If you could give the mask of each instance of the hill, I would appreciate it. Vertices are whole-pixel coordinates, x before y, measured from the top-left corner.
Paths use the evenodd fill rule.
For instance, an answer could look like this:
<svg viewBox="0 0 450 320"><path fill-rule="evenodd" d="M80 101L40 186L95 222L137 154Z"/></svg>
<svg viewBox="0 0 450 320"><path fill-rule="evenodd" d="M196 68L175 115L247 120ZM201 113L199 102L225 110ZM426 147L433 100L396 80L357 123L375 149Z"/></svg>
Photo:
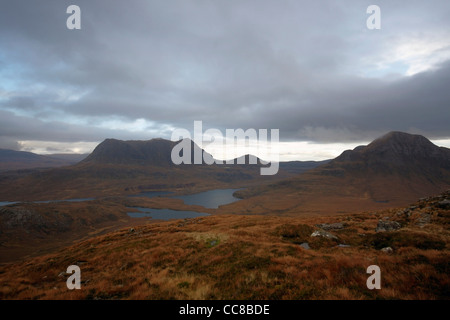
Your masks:
<svg viewBox="0 0 450 320"><path fill-rule="evenodd" d="M450 170L450 149L442 147L438 147L424 137L419 135L413 135L400 132L390 132L374 141L367 146L361 146L354 149L346 151L327 165L322 169L342 169L351 174L356 174L361 172L365 174L386 175L393 174L400 175L405 177L413 175L425 175L431 180L438 180L442 178L442 170Z"/></svg>
<svg viewBox="0 0 450 320"><path fill-rule="evenodd" d="M22 151L18 151L6 149L0 149L0 171L6 171L27 169L40 168L45 168L66 166L75 163L68 160L49 156L39 155L34 153Z"/></svg>
<svg viewBox="0 0 450 320"><path fill-rule="evenodd" d="M415 199L444 191L450 188L450 152L448 148L438 147L422 136L398 132L390 132L366 146L360 146L352 150L345 151L338 157L303 174L265 186L251 188L240 192L240 196L246 200L230 205L230 210L238 210L250 213L274 213L311 214L337 212L355 212L359 210L367 210L400 205L410 202Z"/></svg>
<svg viewBox="0 0 450 320"><path fill-rule="evenodd" d="M171 166L175 166L172 161L171 156L172 149L181 141L172 141L158 138L145 141L125 141L113 139L107 139L98 145L91 154L82 161L83 164L103 164L134 165L145 166L145 165L166 167ZM196 144L192 141L187 142L190 143L192 152L191 153L192 161L194 156L194 152L206 153L206 156L210 156Z"/></svg>
<svg viewBox="0 0 450 320"><path fill-rule="evenodd" d="M89 154L89 153L84 154L70 153L57 153L53 154L48 154L47 156L55 159L59 159L64 160L71 163L71 164L75 164L85 159Z"/></svg>

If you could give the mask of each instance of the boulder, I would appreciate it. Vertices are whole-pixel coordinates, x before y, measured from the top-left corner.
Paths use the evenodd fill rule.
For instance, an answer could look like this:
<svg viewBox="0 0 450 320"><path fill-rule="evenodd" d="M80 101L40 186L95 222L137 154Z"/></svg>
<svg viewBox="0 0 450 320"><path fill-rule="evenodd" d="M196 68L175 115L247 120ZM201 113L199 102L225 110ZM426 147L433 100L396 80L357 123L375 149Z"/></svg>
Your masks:
<svg viewBox="0 0 450 320"><path fill-rule="evenodd" d="M378 224L375 230L377 232L393 231L398 229L401 228L401 224L395 221L383 220L379 220Z"/></svg>
<svg viewBox="0 0 450 320"><path fill-rule="evenodd" d="M386 247L381 249L382 252L390 254L393 253L393 249L390 247Z"/></svg>
<svg viewBox="0 0 450 320"><path fill-rule="evenodd" d="M324 230L336 230L343 229L345 227L343 223L333 223L329 224L326 223L322 224L317 224L316 226Z"/></svg>
<svg viewBox="0 0 450 320"><path fill-rule="evenodd" d="M438 207L444 209L450 209L450 200L446 199L445 200L439 201L437 204Z"/></svg>
<svg viewBox="0 0 450 320"><path fill-rule="evenodd" d="M303 249L310 250L311 249L308 243L306 242L302 243L301 242L300 247L302 247Z"/></svg>
<svg viewBox="0 0 450 320"><path fill-rule="evenodd" d="M416 223L419 227L423 227L431 222L431 218L432 216L431 214L423 213L422 213Z"/></svg>
<svg viewBox="0 0 450 320"><path fill-rule="evenodd" d="M334 235L326 231L322 230L315 230L311 235L311 237L321 237L333 240L337 240L338 238Z"/></svg>

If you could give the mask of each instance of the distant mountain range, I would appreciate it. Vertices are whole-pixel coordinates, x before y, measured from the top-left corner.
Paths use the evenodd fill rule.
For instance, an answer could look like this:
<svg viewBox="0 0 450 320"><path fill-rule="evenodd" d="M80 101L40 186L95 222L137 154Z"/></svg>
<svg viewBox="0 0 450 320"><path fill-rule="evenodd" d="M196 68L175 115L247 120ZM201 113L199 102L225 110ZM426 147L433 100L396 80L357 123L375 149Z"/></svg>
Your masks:
<svg viewBox="0 0 450 320"><path fill-rule="evenodd" d="M32 172L17 173L11 172L6 175L0 176L0 200L37 200L86 197L94 195L98 197L114 195L121 195L151 190L202 190L210 188L229 187L246 187L289 177L296 173L308 170L322 163L313 161L305 162L295 162L286 164L287 170L283 169L283 164L278 175L274 176L260 176L260 166L266 166L265 162L252 155L246 155L234 160L235 165L221 164L208 165L204 163L197 165L175 165L171 158L172 149L179 143L162 139L154 139L146 141L125 141L113 139L107 139L96 147L92 153L76 164L51 169ZM194 156L196 152L204 154L205 158L213 159L211 155L189 139L191 147L191 163L194 163ZM243 158L249 164L249 160L256 161L256 165L239 164Z"/></svg>
<svg viewBox="0 0 450 320"><path fill-rule="evenodd" d="M190 192L229 187L248 188L238 193L244 200L228 205L230 212L255 213L318 213L331 210L338 212L358 211L386 206L404 205L420 197L441 192L450 188L450 149L436 146L423 136L391 131L368 145L345 151L332 161L304 162L297 161L281 163L279 173L275 176L261 176L259 168L264 165L263 161L251 155L242 156L248 162L252 158L258 165L173 165L171 158L172 149L178 142L159 139L144 141L125 141L108 139L99 144L91 154L76 164L63 167L15 174L11 173L0 175L0 201L59 199L124 195L152 190L166 190ZM206 152L191 141L192 150ZM32 159L34 154L25 153Z"/></svg>
<svg viewBox="0 0 450 320"><path fill-rule="evenodd" d="M23 151L19 151L4 149L0 149L0 172L2 171L26 169L39 168L44 168L59 167L74 164L84 159L87 155L81 154L61 154L43 155L39 155L34 153Z"/></svg>

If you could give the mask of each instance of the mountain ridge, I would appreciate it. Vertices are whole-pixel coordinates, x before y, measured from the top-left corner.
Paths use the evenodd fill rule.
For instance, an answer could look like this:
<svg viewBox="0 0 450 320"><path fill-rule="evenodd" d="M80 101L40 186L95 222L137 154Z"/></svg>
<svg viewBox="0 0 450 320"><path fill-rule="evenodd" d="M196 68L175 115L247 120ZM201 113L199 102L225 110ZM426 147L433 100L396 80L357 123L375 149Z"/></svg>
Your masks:
<svg viewBox="0 0 450 320"><path fill-rule="evenodd" d="M60 167L68 165L73 164L70 160L53 157L49 155L41 155L26 151L19 151L8 149L0 149L0 171L20 170L24 169L45 168L56 167Z"/></svg>
<svg viewBox="0 0 450 320"><path fill-rule="evenodd" d="M386 207L399 206L418 198L445 191L450 188L450 149L436 146L425 137L399 132L391 132L375 140L366 146L359 146L352 150L346 150L338 157L309 171L281 181L265 186L255 187L238 192L244 201L230 205L231 210L246 210L256 214L265 214L273 212L296 214L307 214L333 211L338 212L354 212L362 209L371 210Z"/></svg>

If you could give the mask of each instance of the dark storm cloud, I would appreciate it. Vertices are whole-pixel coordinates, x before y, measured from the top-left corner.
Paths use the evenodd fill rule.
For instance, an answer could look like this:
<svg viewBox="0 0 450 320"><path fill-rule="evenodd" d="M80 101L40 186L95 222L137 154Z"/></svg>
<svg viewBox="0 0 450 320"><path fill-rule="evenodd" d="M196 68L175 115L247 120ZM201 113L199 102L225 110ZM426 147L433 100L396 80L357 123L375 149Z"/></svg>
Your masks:
<svg viewBox="0 0 450 320"><path fill-rule="evenodd" d="M193 120L203 120L205 127L226 128L279 128L282 140L310 140L319 142L363 140L374 138L390 130L418 132L433 138L450 138L449 90L450 64L445 62L450 44L449 34L439 30L450 30L448 15L450 5L443 1L410 1L406 2L378 1L382 11L382 30L372 32L366 29L366 7L372 3L364 1L280 1L202 0L138 1L39 1L7 0L2 2L0 13L0 107L1 113L0 144L11 145L20 140L65 141L98 141L109 136L120 138L151 138L124 130L109 130L97 125L99 119L117 119L131 123L138 119L145 119L162 128L158 134L153 128L150 135L168 137L165 126L192 128ZM439 36L431 44L439 44L422 63L401 52L395 66L409 63L422 64L436 56L439 60L432 60L434 68L408 77L403 76L404 70L394 68L382 76L373 76L380 58L389 63L394 47L410 41L428 40L430 35ZM66 7L72 4L80 5L82 14L82 30L66 30ZM431 45L426 41L422 48L427 48Z"/></svg>
<svg viewBox="0 0 450 320"><path fill-rule="evenodd" d="M88 141L93 141L93 136L95 139L102 140L111 137L123 137L123 139L129 139L144 138L130 132L118 130L112 130L101 128L91 127L79 125L68 124L62 121L47 121L37 120L30 117L18 116L6 111L0 111L0 137L4 138L9 145L13 145L12 141L17 140L34 140L67 142Z"/></svg>

